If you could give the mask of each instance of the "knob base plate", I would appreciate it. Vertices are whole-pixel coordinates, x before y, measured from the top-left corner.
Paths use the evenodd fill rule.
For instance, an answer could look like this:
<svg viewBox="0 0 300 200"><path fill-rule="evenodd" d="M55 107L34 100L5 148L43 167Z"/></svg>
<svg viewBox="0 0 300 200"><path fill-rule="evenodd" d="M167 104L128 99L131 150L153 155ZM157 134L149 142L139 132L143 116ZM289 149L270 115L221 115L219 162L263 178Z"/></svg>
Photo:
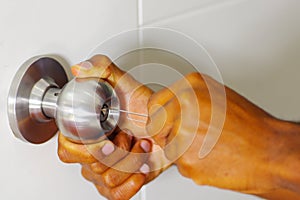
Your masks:
<svg viewBox="0 0 300 200"><path fill-rule="evenodd" d="M57 56L52 56L40 56L34 57L25 62L20 68L13 79L8 98L8 116L11 129L16 137L24 141L35 144L39 144L47 141L55 135L58 129L55 123L54 119L45 120L44 122L39 121L32 117L29 110L29 101L32 89L37 82L42 79L50 79L54 81L60 89L68 82L71 77L71 73L67 64L63 59Z"/></svg>

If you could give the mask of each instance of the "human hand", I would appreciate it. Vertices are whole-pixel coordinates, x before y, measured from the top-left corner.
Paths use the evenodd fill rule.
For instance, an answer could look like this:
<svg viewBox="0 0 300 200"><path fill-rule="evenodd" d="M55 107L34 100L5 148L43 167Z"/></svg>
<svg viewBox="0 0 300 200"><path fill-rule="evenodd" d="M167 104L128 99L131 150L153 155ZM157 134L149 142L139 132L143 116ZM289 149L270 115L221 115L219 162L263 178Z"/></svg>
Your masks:
<svg viewBox="0 0 300 200"><path fill-rule="evenodd" d="M152 176L148 162L149 154L152 148L152 143L147 139L136 140L129 134L121 130L115 137L113 141L107 140L94 144L85 145L72 143L60 133L59 138L59 144L58 155L63 162L70 163L80 163L82 166L82 173L83 177L94 184L99 192L101 194L105 197L112 200L121 200L129 199L138 192L143 185L150 181Z"/></svg>
<svg viewBox="0 0 300 200"><path fill-rule="evenodd" d="M166 156L171 160L174 160L181 174L192 179L197 183L203 185L208 185L262 196L278 188L274 180L275 175L285 172L279 172L279 162L281 155L275 147L279 138L278 134L276 130L278 123L275 119L259 108L232 90L226 87L207 76L198 73L194 73L187 76L183 79L175 83L168 88L163 89L152 96L148 105L151 120L149 121L148 132L154 139L165 151ZM216 144L209 154L202 159L199 155L206 134L213 134L217 135L220 130L221 134ZM224 105L228 107L226 108L224 126L220 129L211 124L211 118L222 115ZM222 102L222 92L225 88L227 102ZM211 99L211 92L213 92L216 98L214 103ZM212 114L214 109L214 116Z"/></svg>
<svg viewBox="0 0 300 200"><path fill-rule="evenodd" d="M80 78L93 77L101 79L107 81L114 89L117 95L120 102L120 109L124 111L128 111L134 113L136 113L147 116L147 104L149 99L153 92L153 91L148 88L137 81L129 74L125 72L120 69L107 57L103 55L96 55L86 61L80 63L76 65L72 66L72 72L76 77ZM130 114L124 112L120 112L120 118L117 126L121 129L126 129L131 130L132 133L139 137L145 136L145 128L147 117Z"/></svg>
<svg viewBox="0 0 300 200"><path fill-rule="evenodd" d="M63 162L70 163L80 163L82 166L82 174L85 178L93 183L101 194L109 199L129 199L144 185L156 177L170 165L164 155L162 151L156 151L160 148L155 142L150 139L141 139L140 137L145 136L145 123L129 120L127 116L122 114L120 119L119 128L112 134L113 138L110 140L106 140L93 144L77 144L73 143L63 136L63 134L59 134L58 149L58 155ZM97 55L86 61L72 67L72 73L78 77L95 77L103 79L110 83L114 88L119 98L122 110L127 110L138 113L147 114L147 103L152 93L150 89L142 85L131 76L127 74L114 65L110 59L105 56ZM133 119L137 116L128 116ZM141 119L135 118L141 121L146 119Z"/></svg>

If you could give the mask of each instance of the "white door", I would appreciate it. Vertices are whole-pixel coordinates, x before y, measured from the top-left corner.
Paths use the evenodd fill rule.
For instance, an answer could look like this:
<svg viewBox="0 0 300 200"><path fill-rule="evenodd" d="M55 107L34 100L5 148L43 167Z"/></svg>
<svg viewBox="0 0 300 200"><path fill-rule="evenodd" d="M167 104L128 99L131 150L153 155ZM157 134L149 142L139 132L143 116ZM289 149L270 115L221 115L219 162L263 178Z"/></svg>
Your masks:
<svg viewBox="0 0 300 200"><path fill-rule="evenodd" d="M57 147L57 137L53 138L48 142L38 146L24 143L16 139L10 131L6 111L6 100L12 79L22 62L35 55L54 53L62 56L67 59L70 65L84 60L97 45L113 35L133 28L154 26L172 28L190 36L206 47L218 66L225 83L277 117L292 120L300 120L300 95L299 91L300 77L300 2L296 0L148 0L88 0L84 1L58 0L46 1L30 0L26 1L8 0L0 0L0 68L1 72L0 85L0 151L1 166L0 175L0 199L24 199L28 200L77 199L102 199L93 186L80 176L80 165L68 165L60 162L56 153ZM144 191L144 195L136 196L136 199L201 199L258 199L257 197L245 195L218 189L198 186L191 181L180 176L174 166L156 180L147 185Z"/></svg>

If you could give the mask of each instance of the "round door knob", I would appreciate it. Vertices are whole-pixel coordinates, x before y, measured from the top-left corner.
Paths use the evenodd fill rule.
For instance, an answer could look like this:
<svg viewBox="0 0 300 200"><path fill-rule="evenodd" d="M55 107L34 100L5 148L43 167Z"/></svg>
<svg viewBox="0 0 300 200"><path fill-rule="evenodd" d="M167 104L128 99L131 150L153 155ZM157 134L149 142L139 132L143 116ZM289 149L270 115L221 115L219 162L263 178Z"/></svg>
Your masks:
<svg viewBox="0 0 300 200"><path fill-rule="evenodd" d="M10 126L13 132L16 136L24 141L37 144L47 141L59 130L69 139L74 142L83 143L92 143L103 139L107 136L111 134L117 125L119 118L119 101L117 96L110 84L100 79L94 78L73 78L69 83L70 77L69 68L62 59L56 56L39 56L30 59L24 63L18 71L13 80L10 90L8 100L8 114Z"/></svg>
<svg viewBox="0 0 300 200"><path fill-rule="evenodd" d="M119 102L115 92L111 86L106 82L102 80L94 78L75 78L68 82L60 93L58 98L55 119L59 129L66 137L75 142L93 143L103 139L107 136L110 135L117 125L119 117Z"/></svg>

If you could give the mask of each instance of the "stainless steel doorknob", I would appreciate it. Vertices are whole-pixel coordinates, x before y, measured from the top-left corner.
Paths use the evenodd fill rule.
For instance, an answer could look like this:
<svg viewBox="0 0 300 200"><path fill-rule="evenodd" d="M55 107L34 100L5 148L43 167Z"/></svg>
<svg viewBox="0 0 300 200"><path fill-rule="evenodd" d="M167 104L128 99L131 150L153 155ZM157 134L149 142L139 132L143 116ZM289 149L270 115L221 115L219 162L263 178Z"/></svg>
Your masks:
<svg viewBox="0 0 300 200"><path fill-rule="evenodd" d="M68 68L60 58L52 56L39 56L30 59L22 65L13 80L10 90L8 100L8 115L11 128L16 137L28 142L37 144L42 143L50 139L59 129L69 140L79 143L93 143L103 139L107 136L111 134L117 125L120 114L120 106L118 97L110 84L100 79L94 78L74 78L68 82L71 77Z"/></svg>

